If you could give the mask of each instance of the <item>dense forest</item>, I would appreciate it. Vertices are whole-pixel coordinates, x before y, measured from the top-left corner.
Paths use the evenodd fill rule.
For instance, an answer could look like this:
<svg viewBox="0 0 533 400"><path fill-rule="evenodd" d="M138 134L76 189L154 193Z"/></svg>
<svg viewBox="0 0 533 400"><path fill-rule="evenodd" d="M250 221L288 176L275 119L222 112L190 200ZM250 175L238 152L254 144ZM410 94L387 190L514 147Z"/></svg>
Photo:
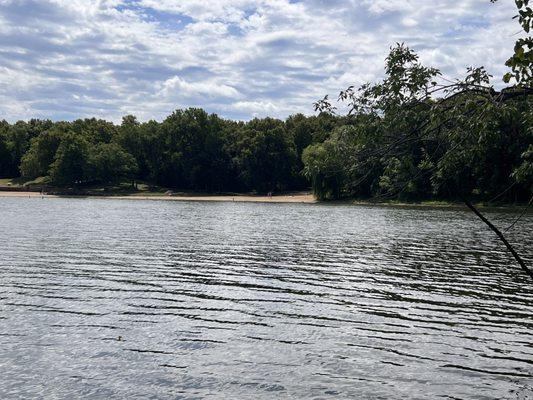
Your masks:
<svg viewBox="0 0 533 400"><path fill-rule="evenodd" d="M132 115L124 117L120 125L97 119L86 119L69 122L54 122L47 120L33 120L11 124L0 122L0 177L22 177L28 180L46 176L45 182L55 186L64 187L114 183L126 180L139 180L175 189L213 192L282 191L309 188L308 180L302 175L302 151L310 145L324 142L337 127L343 125L343 119L325 114L314 117L295 115L284 121L272 118L256 119L246 122L229 121L199 109L177 110L161 122L151 121L141 124Z"/></svg>
<svg viewBox="0 0 533 400"><path fill-rule="evenodd" d="M453 136L444 142L442 137L431 140L407 142L385 154L379 151L403 129L409 129L409 122L404 126L390 125L386 115L360 113L342 117L324 113L309 117L298 114L283 120L267 118L241 122L226 120L199 109L177 110L163 121L138 122L134 116L126 116L120 125L96 119L86 119L69 122L54 122L47 120L20 121L13 124L0 121L0 177L22 177L28 180L46 176L45 182L58 187L67 187L140 180L175 189L214 192L258 192L300 190L312 187L320 199L383 196L405 200L453 199L458 188L465 189L477 199L488 201L501 194L502 188L511 187L497 200L509 202L526 200L532 179L533 145L533 113L523 112L533 109L531 100L517 98L511 107L495 110L486 117L487 129L483 137L454 142ZM428 154L436 151L448 161L450 172L431 169ZM374 156L366 158L363 165L355 156L363 149ZM423 119L426 109L422 108L409 117Z"/></svg>

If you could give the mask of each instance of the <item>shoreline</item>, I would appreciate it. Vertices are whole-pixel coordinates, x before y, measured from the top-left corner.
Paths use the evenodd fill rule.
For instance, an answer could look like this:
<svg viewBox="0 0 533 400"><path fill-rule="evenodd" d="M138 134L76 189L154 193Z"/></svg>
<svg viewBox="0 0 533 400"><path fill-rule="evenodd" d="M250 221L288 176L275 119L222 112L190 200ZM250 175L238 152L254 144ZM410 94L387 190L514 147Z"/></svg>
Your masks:
<svg viewBox="0 0 533 400"><path fill-rule="evenodd" d="M170 201L194 201L203 202L207 201L216 202L240 202L263 203L299 203L312 204L317 202L313 195L308 193L299 193L283 195L264 196L256 195L209 195L187 194L160 195L158 194L148 195L142 194L120 195L70 195L40 194L39 192L7 191L0 191L0 197L21 198L84 198L110 200L147 200Z"/></svg>
<svg viewBox="0 0 533 400"><path fill-rule="evenodd" d="M441 201L415 202L411 203L405 202L386 201L382 202L369 200L351 199L328 201L319 201L310 192L297 192L271 196L244 194L226 194L220 195L214 194L176 193L169 195L161 193L145 194L141 193L97 195L91 194L84 195L68 194L44 194L34 191L10 191L2 190L0 194L0 198L46 198L51 199L60 198L116 200L142 200L167 201L213 202L271 203L316 204L333 206L338 205L350 206L408 208L428 208L450 210L461 210L466 209L465 204ZM521 204L513 205L498 205L476 204L478 208L484 209L505 210L513 211L526 206ZM533 209L525 211L528 215L533 213Z"/></svg>

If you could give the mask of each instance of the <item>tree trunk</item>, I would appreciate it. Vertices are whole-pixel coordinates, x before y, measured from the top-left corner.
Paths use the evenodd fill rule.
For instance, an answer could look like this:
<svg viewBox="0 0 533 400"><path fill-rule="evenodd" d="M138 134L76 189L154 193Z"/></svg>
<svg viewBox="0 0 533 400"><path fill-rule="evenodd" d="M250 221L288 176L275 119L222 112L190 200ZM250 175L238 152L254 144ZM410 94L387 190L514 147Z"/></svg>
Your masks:
<svg viewBox="0 0 533 400"><path fill-rule="evenodd" d="M463 198L463 201L468 208L473 212L494 232L505 245L510 252L511 252L515 259L524 271L533 279L533 271L530 270L520 256L512 246L506 239L502 232L495 226L484 216L467 200Z"/></svg>

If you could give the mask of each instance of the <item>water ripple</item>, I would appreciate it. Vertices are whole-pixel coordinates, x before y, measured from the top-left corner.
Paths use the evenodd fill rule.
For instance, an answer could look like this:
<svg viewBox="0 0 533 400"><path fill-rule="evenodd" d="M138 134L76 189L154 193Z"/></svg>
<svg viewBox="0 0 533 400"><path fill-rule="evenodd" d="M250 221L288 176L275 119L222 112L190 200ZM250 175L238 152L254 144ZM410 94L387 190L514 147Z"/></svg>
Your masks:
<svg viewBox="0 0 533 400"><path fill-rule="evenodd" d="M533 397L533 287L492 233L467 212L442 210L352 206L116 201L65 199L0 199L0 260L0 347L0 398L237 398L268 399L272 398L479 399L517 399ZM533 216L526 215L520 230L514 230L509 237L530 264L533 259ZM500 211L490 215L502 225L516 215Z"/></svg>

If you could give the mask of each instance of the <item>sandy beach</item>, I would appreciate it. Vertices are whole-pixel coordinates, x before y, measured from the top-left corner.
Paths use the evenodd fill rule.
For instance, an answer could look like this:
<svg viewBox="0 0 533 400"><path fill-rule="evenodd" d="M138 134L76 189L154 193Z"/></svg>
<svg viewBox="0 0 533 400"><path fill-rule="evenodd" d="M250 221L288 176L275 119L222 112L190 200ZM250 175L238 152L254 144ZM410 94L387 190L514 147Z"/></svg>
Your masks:
<svg viewBox="0 0 533 400"><path fill-rule="evenodd" d="M140 194L108 196L70 196L50 195L46 194L42 195L38 192L27 192L5 191L0 191L0 197L37 198L59 198L63 197L80 198L108 199L121 200L151 200L174 201L206 201L229 202L250 202L273 203L315 203L316 201L312 194L306 193L299 193L283 195L265 196L243 195L189 195L185 194L161 195L148 195Z"/></svg>

